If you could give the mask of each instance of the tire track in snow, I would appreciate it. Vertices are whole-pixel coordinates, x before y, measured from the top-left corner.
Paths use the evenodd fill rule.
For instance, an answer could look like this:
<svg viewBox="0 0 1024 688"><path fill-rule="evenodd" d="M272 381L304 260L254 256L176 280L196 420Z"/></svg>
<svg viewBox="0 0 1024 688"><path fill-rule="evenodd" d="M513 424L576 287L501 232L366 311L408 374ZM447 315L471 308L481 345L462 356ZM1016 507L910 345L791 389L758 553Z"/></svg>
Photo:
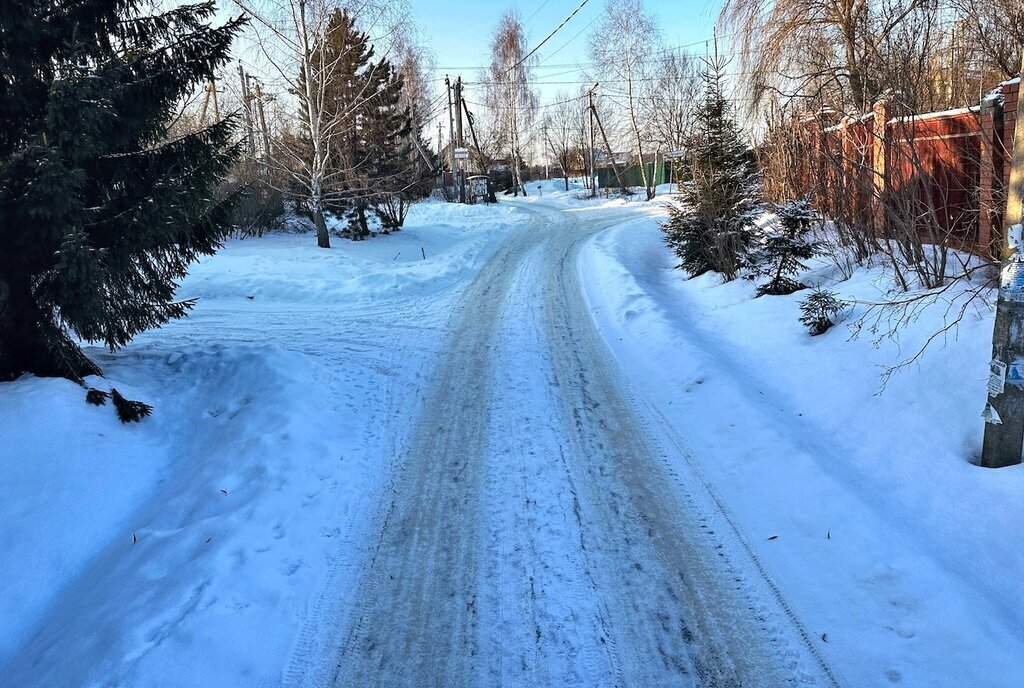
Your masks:
<svg viewBox="0 0 1024 688"><path fill-rule="evenodd" d="M477 629L479 532L477 527L482 464L490 424L486 410L492 356L500 320L488 311L505 302L522 250L533 242L534 225L515 232L471 284L456 318L446 355L431 381L421 415L416 424L395 479L394 495L387 505L380 537L359 589L350 629L343 642L328 683L343 686L476 685L479 672Z"/></svg>
<svg viewBox="0 0 1024 688"><path fill-rule="evenodd" d="M522 263L507 305L498 350L490 413L493 429L489 448L485 500L487 504L488 567L492 581L484 580L486 605L482 608L481 641L487 669L487 685L532 686L614 684L617 671L615 654L606 640L601 610L589 572L592 565L580 544L581 536L575 488L566 463L562 428L558 421L557 383L542 332L539 285L543 284L541 245Z"/></svg>
<svg viewBox="0 0 1024 688"><path fill-rule="evenodd" d="M303 685L380 686L537 685L768 687L825 684L832 678L821 661L825 682L810 675L797 619L774 608L785 601L759 594L743 572L751 570L739 534L718 526L722 516L695 495L707 485L684 485L662 447L672 445L631 396L595 328L581 294L575 256L580 242L618 219L607 213L564 213L550 224L545 217L512 234L470 287L454 318L450 342L425 394L424 407L396 469L392 495L383 506L380 533L346 619L337 654L318 658L301 651L294 662L320 666Z"/></svg>

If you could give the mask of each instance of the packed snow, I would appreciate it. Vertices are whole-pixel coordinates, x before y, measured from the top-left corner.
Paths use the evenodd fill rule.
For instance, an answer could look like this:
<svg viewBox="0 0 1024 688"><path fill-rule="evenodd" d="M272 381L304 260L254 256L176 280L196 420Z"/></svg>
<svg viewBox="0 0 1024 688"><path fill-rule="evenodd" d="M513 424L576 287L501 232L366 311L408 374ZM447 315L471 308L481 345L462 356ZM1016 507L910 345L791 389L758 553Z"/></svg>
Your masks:
<svg viewBox="0 0 1024 688"><path fill-rule="evenodd" d="M320 251L309 233L231 241L219 254L196 265L179 294L200 299L191 317L145 334L117 354L89 348L108 376L88 382L154 405L153 416L136 425L120 425L111 407L85 405L85 390L67 381L27 377L0 386L0 684L16 686L238 686L327 685L360 656L378 659L377 684L402 676L364 621L398 609L379 629L422 643L427 629L446 627L445 598L416 576L457 577L443 561L472 561L480 596L458 600L470 608L457 627L485 655L458 679L485 685L615 685L637 676L656 686L665 656L644 661L644 647L663 647L664 637L642 621L677 603L699 615L701 602L672 600L660 587L676 558L720 551L692 569L726 626L708 625L736 643L746 638L740 609L752 608L767 647L749 651L792 673L792 685L1016 686L1024 672L1024 584L1021 580L1024 469L976 469L992 322L991 307L980 303L956 330L879 389L882 371L910 355L942 322L943 306L931 307L895 340L850 339L861 305L825 335L811 338L797 321L800 295L756 298L750 282L721 283L713 274L686 281L660 238L661 202L598 198L550 179L524 199L492 206L417 205L401 232ZM430 484L440 499L458 499L460 487L415 465L416 456L448 453L476 469L463 513L438 511L453 543L406 543L401 527L428 504L407 486ZM819 260L803 278L850 299L875 300L888 283L882 268L860 268L845 282ZM684 506L676 514L652 506L644 522L687 551L668 554L630 530L637 495ZM722 670L706 647L676 662L690 682ZM459 653L455 631L445 640L408 672L433 669ZM415 618L384 592L418 585L428 605ZM652 468L617 490L618 460L649 455ZM420 617L423 630L402 626Z"/></svg>

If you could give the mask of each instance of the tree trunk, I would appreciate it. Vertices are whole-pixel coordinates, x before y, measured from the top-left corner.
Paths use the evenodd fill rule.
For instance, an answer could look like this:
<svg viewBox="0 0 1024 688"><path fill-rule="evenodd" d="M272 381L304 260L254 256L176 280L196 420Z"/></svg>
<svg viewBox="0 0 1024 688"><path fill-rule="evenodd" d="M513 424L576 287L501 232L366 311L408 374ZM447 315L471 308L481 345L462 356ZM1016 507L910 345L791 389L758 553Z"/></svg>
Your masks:
<svg viewBox="0 0 1024 688"><path fill-rule="evenodd" d="M319 203L313 203L311 209L311 213L313 217L314 224L317 230L317 244L319 248L330 248L330 241L329 234L322 208Z"/></svg>
<svg viewBox="0 0 1024 688"><path fill-rule="evenodd" d="M11 380L24 373L30 373L42 377L63 377L80 383L85 376L102 374L101 370L85 356L80 347L65 334L47 321L44 313L37 305L28 286L8 285L0 284L0 296L4 297L0 302L0 381Z"/></svg>

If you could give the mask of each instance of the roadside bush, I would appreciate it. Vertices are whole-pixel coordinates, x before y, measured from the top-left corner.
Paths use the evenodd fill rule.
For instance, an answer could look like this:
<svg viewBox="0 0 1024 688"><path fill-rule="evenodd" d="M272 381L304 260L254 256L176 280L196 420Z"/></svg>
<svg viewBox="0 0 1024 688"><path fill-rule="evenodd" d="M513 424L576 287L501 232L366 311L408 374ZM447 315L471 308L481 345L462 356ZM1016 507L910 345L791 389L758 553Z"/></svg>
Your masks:
<svg viewBox="0 0 1024 688"><path fill-rule="evenodd" d="M808 330L811 336L821 335L830 329L836 322L837 317L847 306L846 302L840 300L834 292L818 288L800 302L800 309L802 314L799 320Z"/></svg>
<svg viewBox="0 0 1024 688"><path fill-rule="evenodd" d="M808 287L804 284L792 278L807 267L802 261L812 258L820 252L820 245L811 239L809 235L813 224L819 222L818 216L807 200L797 200L775 206L779 219L779 228L765 234L759 252L757 274L771 278L767 282L759 286L755 292L758 297L765 295L788 295Z"/></svg>

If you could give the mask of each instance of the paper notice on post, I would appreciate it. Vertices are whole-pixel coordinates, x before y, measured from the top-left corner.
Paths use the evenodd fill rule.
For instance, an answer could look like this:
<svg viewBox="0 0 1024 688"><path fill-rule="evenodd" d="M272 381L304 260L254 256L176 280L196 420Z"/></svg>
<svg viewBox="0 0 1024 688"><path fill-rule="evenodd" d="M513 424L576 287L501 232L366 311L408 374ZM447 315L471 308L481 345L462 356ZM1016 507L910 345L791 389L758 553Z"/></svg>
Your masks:
<svg viewBox="0 0 1024 688"><path fill-rule="evenodd" d="M990 363L990 375L988 383L988 393L990 397L995 397L1004 392L1007 367L1006 363L993 359Z"/></svg>

